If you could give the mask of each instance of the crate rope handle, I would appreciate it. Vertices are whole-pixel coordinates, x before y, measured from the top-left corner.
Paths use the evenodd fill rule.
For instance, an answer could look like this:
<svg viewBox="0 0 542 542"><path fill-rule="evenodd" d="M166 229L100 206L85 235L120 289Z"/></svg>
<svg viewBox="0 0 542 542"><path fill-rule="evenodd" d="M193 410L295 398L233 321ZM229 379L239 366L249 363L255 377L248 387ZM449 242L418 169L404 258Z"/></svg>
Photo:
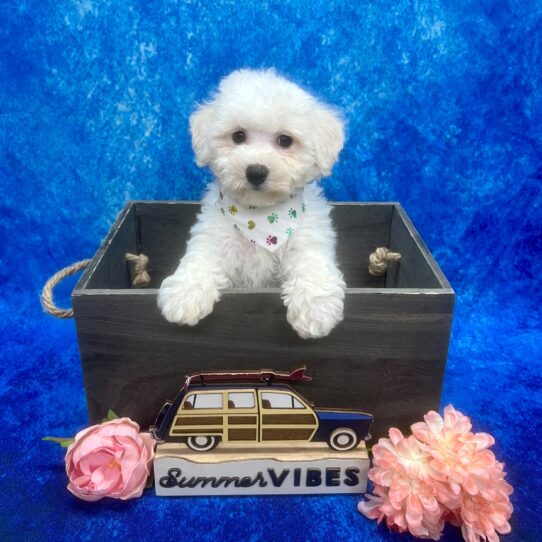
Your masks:
<svg viewBox="0 0 542 542"><path fill-rule="evenodd" d="M43 288L41 295L41 303L44 311L51 315L61 319L68 319L73 317L73 309L61 309L56 306L53 299L53 291L54 287L67 277L73 275L82 270L87 268L91 260L89 258L75 263L60 270L48 279Z"/></svg>
<svg viewBox="0 0 542 542"><path fill-rule="evenodd" d="M130 264L132 268L132 275L133 273L132 284L133 286L138 288L147 286L151 282L151 278L146 269L149 261L149 259L145 254L141 253L137 255L130 253L126 253L125 258Z"/></svg>
<svg viewBox="0 0 542 542"><path fill-rule="evenodd" d="M401 259L401 253L391 252L387 247L379 247L369 255L369 273L374 276L382 276L387 272L389 265L394 262L399 262Z"/></svg>
<svg viewBox="0 0 542 542"><path fill-rule="evenodd" d="M72 308L64 309L57 307L54 302L53 293L54 288L66 277L74 275L80 271L86 269L91 261L91 259L86 259L75 263L60 270L48 279L43 288L40 297L42 306L45 312L60 319L67 319L72 318L74 314ZM146 286L150 283L151 279L146 269L149 261L148 257L144 254L134 255L136 254L126 253L125 258L132 267L132 285L136 287L142 287Z"/></svg>

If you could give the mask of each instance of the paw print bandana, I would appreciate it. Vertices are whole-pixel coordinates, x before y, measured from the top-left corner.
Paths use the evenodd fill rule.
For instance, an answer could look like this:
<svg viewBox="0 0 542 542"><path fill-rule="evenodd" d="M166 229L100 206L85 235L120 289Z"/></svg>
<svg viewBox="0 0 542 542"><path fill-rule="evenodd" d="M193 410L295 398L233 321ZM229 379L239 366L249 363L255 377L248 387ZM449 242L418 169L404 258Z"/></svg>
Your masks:
<svg viewBox="0 0 542 542"><path fill-rule="evenodd" d="M292 236L302 220L306 208L304 200L304 192L302 188L285 201L270 207L264 207L242 206L236 201L221 191L217 204L228 223L249 241L272 252L274 252Z"/></svg>

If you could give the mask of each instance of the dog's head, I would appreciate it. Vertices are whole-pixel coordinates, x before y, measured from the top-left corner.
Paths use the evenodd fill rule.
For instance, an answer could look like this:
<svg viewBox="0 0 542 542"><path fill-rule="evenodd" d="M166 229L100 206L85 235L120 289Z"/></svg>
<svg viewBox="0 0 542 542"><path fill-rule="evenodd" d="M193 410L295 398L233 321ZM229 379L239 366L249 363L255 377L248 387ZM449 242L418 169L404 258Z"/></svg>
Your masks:
<svg viewBox="0 0 542 542"><path fill-rule="evenodd" d="M336 112L321 103L299 87L270 70L263 71L239 70L224 78L212 100L200 106L190 117L190 127L197 164L201 166L209 165L216 177L225 189L243 205L268 206L283 200L312 180L329 174L343 145L344 133L342 121Z"/></svg>

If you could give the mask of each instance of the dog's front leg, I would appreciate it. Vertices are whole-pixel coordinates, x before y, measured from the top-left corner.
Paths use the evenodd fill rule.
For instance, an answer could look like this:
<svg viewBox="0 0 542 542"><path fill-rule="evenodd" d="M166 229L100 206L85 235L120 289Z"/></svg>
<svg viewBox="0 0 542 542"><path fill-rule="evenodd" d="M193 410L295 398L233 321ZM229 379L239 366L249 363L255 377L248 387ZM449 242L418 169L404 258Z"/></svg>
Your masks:
<svg viewBox="0 0 542 542"><path fill-rule="evenodd" d="M304 339L326 337L343 318L343 310L346 285L342 274L336 264L333 251L326 247L322 250L314 243L315 239L308 239L306 243L300 236L295 240L295 246L285 254L282 269L284 278L282 286L282 296L287 309L287 320L300 337Z"/></svg>
<svg viewBox="0 0 542 542"><path fill-rule="evenodd" d="M170 322L182 325L194 326L202 319L212 312L214 304L220 299L220 291L230 285L222 265L220 253L220 240L216 235L197 224L187 247L187 251L175 273L164 280L158 293L158 305L164 317Z"/></svg>

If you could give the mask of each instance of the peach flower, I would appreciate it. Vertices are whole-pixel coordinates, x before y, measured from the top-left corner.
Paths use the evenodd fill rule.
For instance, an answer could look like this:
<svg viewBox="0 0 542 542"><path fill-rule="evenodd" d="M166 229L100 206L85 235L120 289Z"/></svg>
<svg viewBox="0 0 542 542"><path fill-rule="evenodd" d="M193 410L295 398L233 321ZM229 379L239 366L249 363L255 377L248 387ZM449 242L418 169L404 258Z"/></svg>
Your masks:
<svg viewBox="0 0 542 542"><path fill-rule="evenodd" d="M68 448L65 460L67 473L69 478L68 490L78 498L88 501L94 501L107 497L125 500L141 496L149 474L154 454L154 442L149 433L139 433L139 425L128 418L119 418L89 427L76 435L74 441Z"/></svg>
<svg viewBox="0 0 542 542"><path fill-rule="evenodd" d="M461 523L461 528L464 539L469 542L498 542L499 538L498 534L507 534L511 532L511 528L508 521L513 510L509 497L512 492L512 487L503 480L498 485L495 499L489 500L479 495L472 496L470 495L464 495L460 509Z"/></svg>
<svg viewBox="0 0 542 542"><path fill-rule="evenodd" d="M504 465L497 461L493 453L488 448L494 444L494 438L486 433L472 433L470 419L449 405L444 410L444 417L433 411L424 416L425 421L411 425L413 435L405 437L395 428L390 429L390 439L381 439L373 449L373 467L369 472L369 477L375 484L374 495L367 495L368 501L360 503L359 510L368 517L381 521L385 519L388 526L401 532L408 531L416 536L439 540L445 520L462 528L463 538L469 542L498 542L499 535L510 532L509 519L513 510L509 497L514 490L505 480Z"/></svg>
<svg viewBox="0 0 542 542"><path fill-rule="evenodd" d="M502 486L500 482L504 479L503 464L497 461L493 453L488 448L494 444L494 438L486 433L472 433L470 419L449 405L444 410L443 418L433 410L424 417L425 421L411 425L413 436L426 446L433 459L432 466L448 478L451 492L448 502L442 501L451 509L457 507L464 493L473 496L480 495L486 499L491 500L495 499ZM511 487L505 482L507 486L511 494Z"/></svg>
<svg viewBox="0 0 542 542"><path fill-rule="evenodd" d="M431 465L432 457L413 436L405 438L398 429L392 428L389 433L390 439L380 439L373 449L374 466L369 473L369 479L375 483L375 496L367 496L370 500L359 504L357 509L365 515L380 522L385 518L388 527L401 532L410 531L413 535L423 538L439 539L444 526L443 513L436 496L443 489L439 474Z"/></svg>

